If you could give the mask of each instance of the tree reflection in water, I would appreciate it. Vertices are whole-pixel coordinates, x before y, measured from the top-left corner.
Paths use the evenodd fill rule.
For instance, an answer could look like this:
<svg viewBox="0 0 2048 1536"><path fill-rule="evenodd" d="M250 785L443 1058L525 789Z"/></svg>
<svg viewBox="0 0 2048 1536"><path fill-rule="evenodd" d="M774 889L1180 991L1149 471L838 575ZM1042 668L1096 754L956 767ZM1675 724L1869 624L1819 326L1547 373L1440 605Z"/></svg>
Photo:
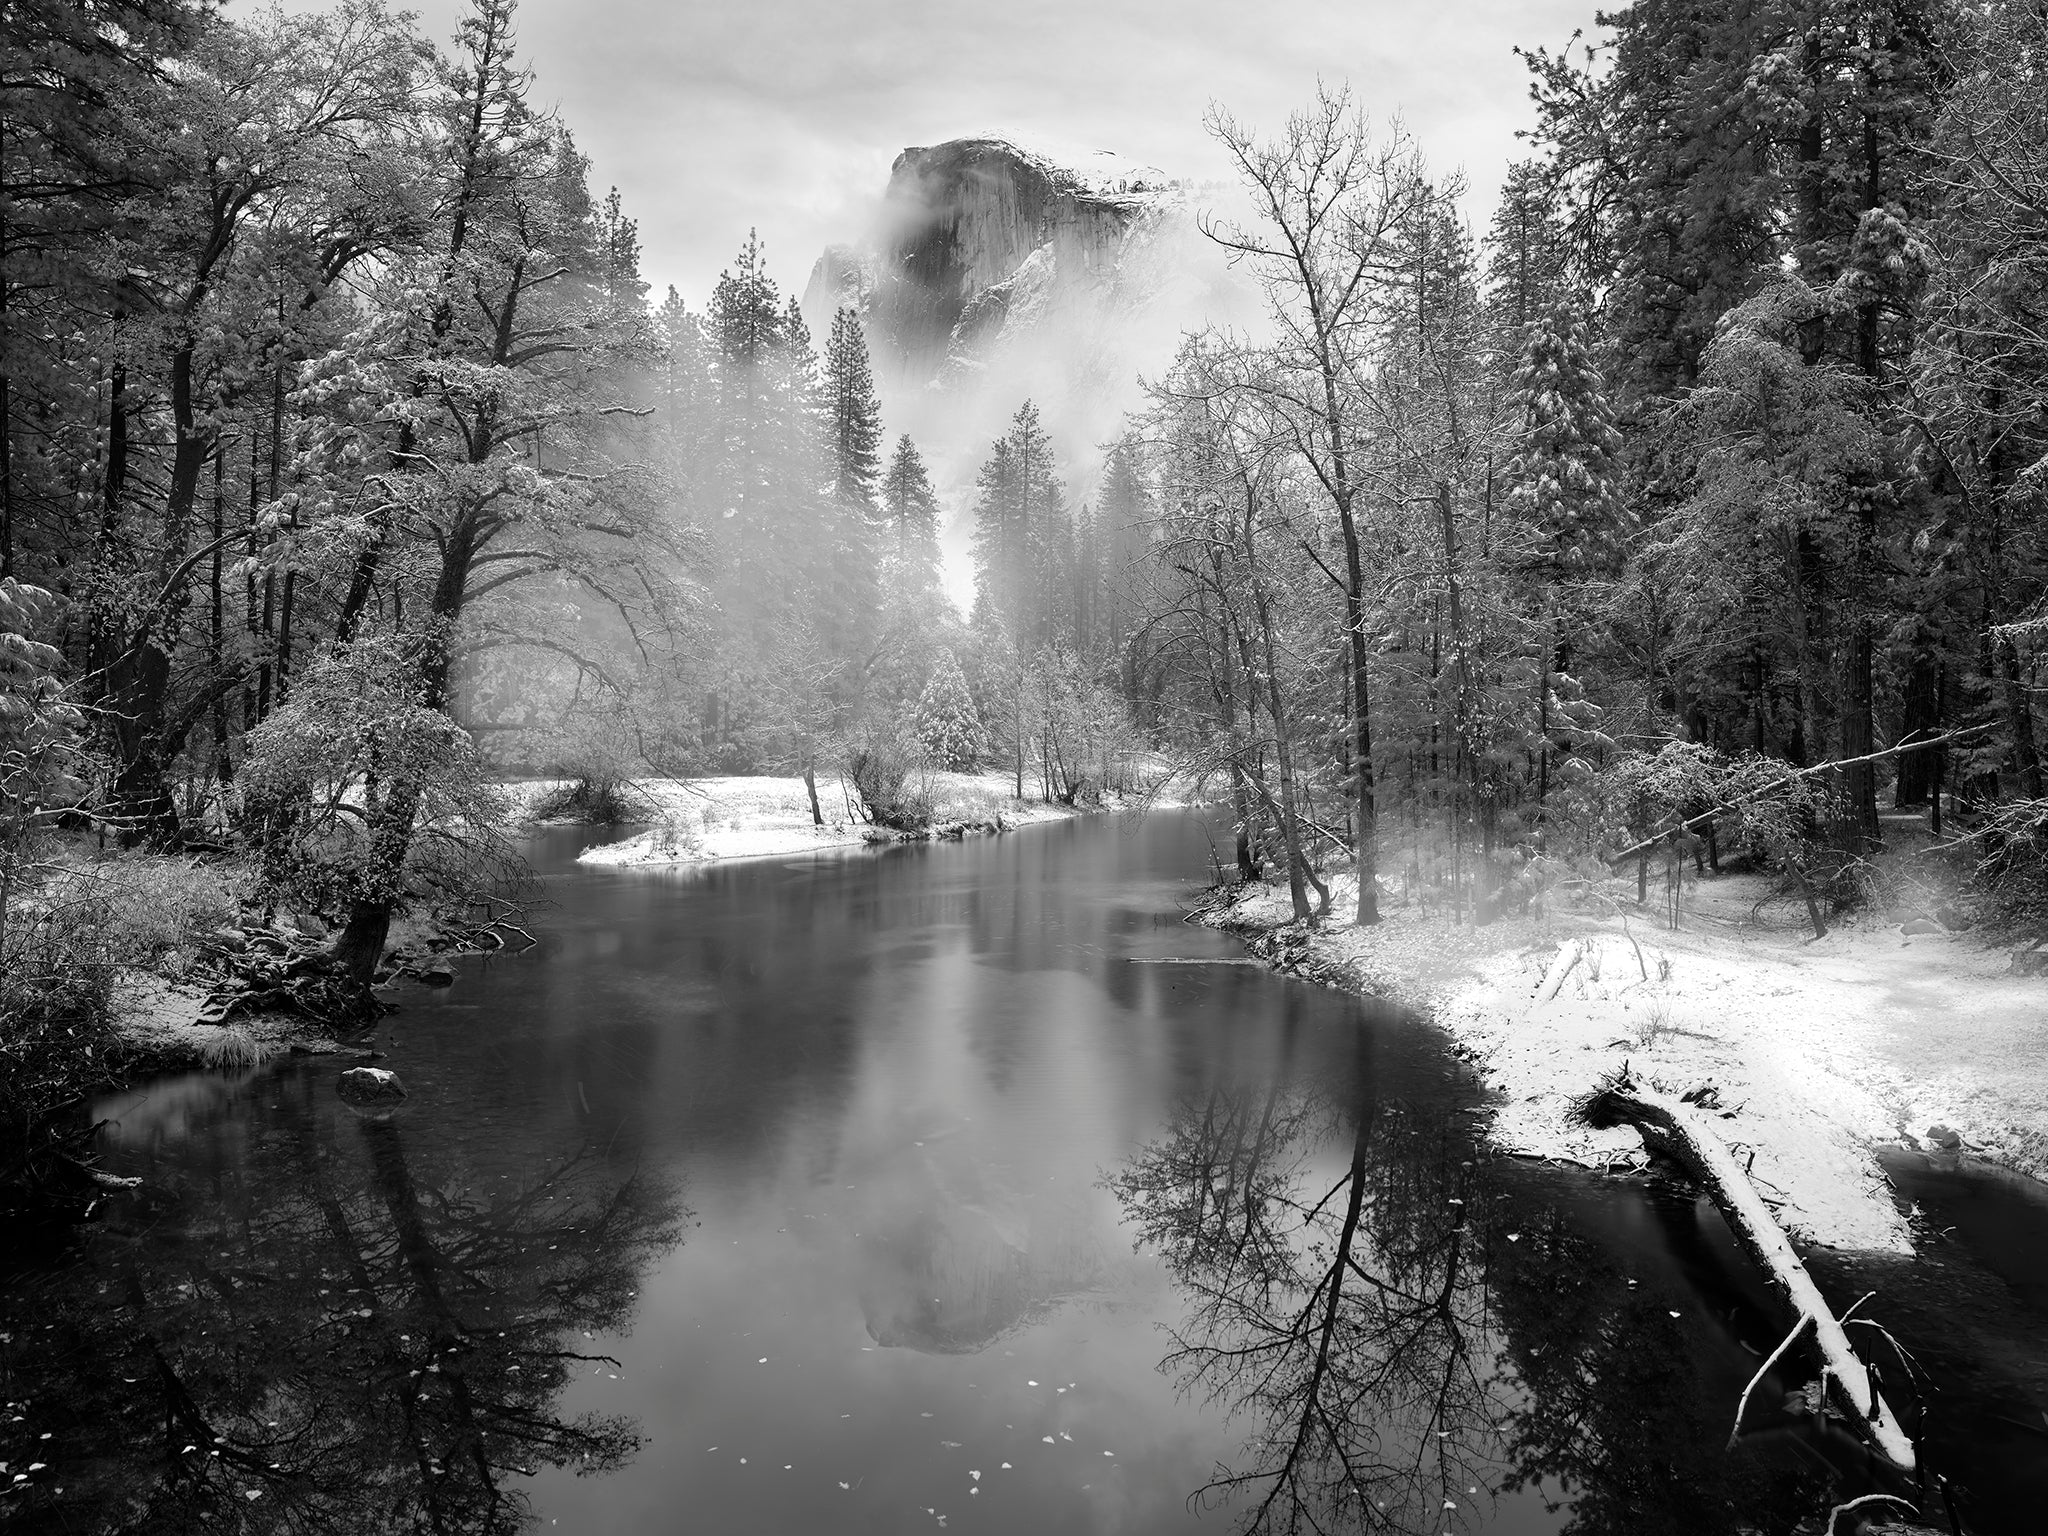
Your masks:
<svg viewBox="0 0 2048 1536"><path fill-rule="evenodd" d="M568 1152L539 1174L498 1177L450 1165L420 1170L401 1119L372 1119L319 1131L314 1119L339 1107L290 1089L256 1124L261 1147L235 1149L176 1193L205 1213L186 1222L115 1218L96 1236L102 1277L96 1293L73 1284L9 1289L17 1309L5 1328L5 1398L29 1405L15 1431L34 1428L47 1470L8 1503L11 1530L511 1533L531 1518L524 1492L507 1481L551 1466L598 1474L621 1465L641 1443L633 1422L602 1414L563 1418L556 1405L573 1372L608 1366L582 1343L595 1332L628 1327L638 1273L679 1239L685 1215L673 1191L643 1177L619 1177L590 1149Z"/></svg>
<svg viewBox="0 0 2048 1536"><path fill-rule="evenodd" d="M1196 1498L1246 1503L1245 1531L1441 1530L1501 1474L1496 1428L1512 1407L1485 1353L1483 1284L1466 1260L1472 1166L1452 1158L1449 1137L1428 1138L1399 1107L1369 1104L1351 1121L1348 1159L1332 1182L1315 1154L1343 1138L1343 1116L1318 1094L1275 1089L1260 1096L1220 1091L1182 1109L1168 1131L1109 1182L1144 1244L1157 1250L1191 1300L1162 1369L1248 1422L1249 1432L1239 1466L1222 1467Z"/></svg>
<svg viewBox="0 0 2048 1536"><path fill-rule="evenodd" d="M1453 1111L1365 1100L1353 1109L1315 1090L1221 1091L1183 1105L1166 1131L1107 1181L1139 1239L1168 1265L1188 1304L1162 1367L1187 1392L1223 1406L1244 1429L1244 1449L1189 1501L1239 1507L1244 1533L1469 1531L1488 1522L1501 1494L1534 1493L1525 1515L1576 1536L1792 1529L1794 1511L1827 1507L1808 1447L1772 1468L1746 1452L1724 1455L1725 1423L1704 1423L1702 1402L1719 1402L1720 1380L1703 1384L1668 1309L1635 1291L1610 1259L1555 1225L1508 1239L1493 1164L1448 1122Z"/></svg>

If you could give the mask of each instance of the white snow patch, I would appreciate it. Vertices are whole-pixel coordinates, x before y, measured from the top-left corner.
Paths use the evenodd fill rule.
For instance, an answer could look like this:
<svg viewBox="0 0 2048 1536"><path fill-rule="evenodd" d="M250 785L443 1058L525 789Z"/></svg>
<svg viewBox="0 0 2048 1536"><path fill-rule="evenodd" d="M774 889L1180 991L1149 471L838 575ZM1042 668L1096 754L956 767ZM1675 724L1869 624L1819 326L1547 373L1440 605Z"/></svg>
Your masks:
<svg viewBox="0 0 2048 1536"><path fill-rule="evenodd" d="M1759 928L1747 916L1767 888L1758 876L1710 877L1691 894L1678 932L1634 904L1633 880L1614 882L1610 917L1568 912L1475 928L1385 902L1381 924L1362 930L1342 920L1355 901L1355 880L1333 880L1333 923L1309 942L1313 958L1350 969L1366 991L1425 1006L1499 1097L1490 1138L1505 1151L1599 1167L1640 1164L1646 1156L1633 1129L1592 1130L1571 1118L1572 1102L1625 1063L1661 1088L1719 1087L1725 1134L1790 1231L1810 1242L1850 1249L1911 1252L1910 1234L1871 1152L1882 1143L1914 1145L1937 1122L1959 1133L1966 1147L2038 1175L2048 1166L2048 1081L2033 1065L2048 1057L2048 984L2004 974L2009 956L1960 933L1902 938L1895 921L1872 912L1814 942L1801 930ZM1292 920L1286 891L1260 887L1210 920L1275 928ZM1591 961L1572 970L1554 1001L1533 1005L1539 982L1566 939L1583 941Z"/></svg>
<svg viewBox="0 0 2048 1536"><path fill-rule="evenodd" d="M824 825L816 824L801 777L737 776L691 780L642 780L633 786L649 807L650 826L624 840L587 849L578 858L580 863L618 867L668 867L797 854L893 840L893 835L858 821L837 778L820 778L817 788ZM1000 822L1006 827L1066 819L1081 812L1066 806L1014 798L1014 782L1008 775L935 772L927 775L938 821Z"/></svg>

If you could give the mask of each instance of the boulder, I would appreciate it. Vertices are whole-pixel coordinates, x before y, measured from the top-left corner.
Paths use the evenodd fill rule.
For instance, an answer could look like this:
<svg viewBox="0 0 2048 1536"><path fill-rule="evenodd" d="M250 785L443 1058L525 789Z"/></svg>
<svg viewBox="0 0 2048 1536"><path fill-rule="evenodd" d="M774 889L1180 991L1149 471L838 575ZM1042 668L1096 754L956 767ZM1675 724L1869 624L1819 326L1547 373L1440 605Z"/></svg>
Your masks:
<svg viewBox="0 0 2048 1536"><path fill-rule="evenodd" d="M1959 1150L1961 1146L1961 1139L1958 1133L1944 1125L1937 1124L1929 1127L1924 1138L1932 1145L1942 1150L1951 1151Z"/></svg>
<svg viewBox="0 0 2048 1536"><path fill-rule="evenodd" d="M1900 925L1900 933L1911 936L1942 933L1946 931L1939 921L1931 917L1913 917Z"/></svg>
<svg viewBox="0 0 2048 1536"><path fill-rule="evenodd" d="M336 1090L344 1102L356 1107L389 1107L405 1099L406 1092L396 1073L386 1069L371 1067L357 1067L344 1071L339 1078Z"/></svg>

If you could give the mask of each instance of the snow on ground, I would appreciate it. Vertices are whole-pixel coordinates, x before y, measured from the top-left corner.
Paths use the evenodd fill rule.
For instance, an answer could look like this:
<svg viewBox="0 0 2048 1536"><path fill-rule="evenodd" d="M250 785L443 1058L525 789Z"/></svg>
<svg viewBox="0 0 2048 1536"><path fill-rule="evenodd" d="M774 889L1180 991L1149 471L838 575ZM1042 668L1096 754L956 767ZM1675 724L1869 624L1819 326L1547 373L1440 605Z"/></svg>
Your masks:
<svg viewBox="0 0 2048 1536"><path fill-rule="evenodd" d="M891 837L857 818L837 777L820 776L817 789L825 825L815 825L801 777L738 776L689 780L641 780L634 787L646 805L647 828L623 840L584 851L578 862L625 867L665 866L797 853L887 839ZM1013 779L1005 774L929 773L926 777L938 822L1000 822L1006 827L1064 818L1078 813L1064 806L1015 799ZM549 785L515 787L529 806Z"/></svg>
<svg viewBox="0 0 2048 1536"><path fill-rule="evenodd" d="M1491 1135L1507 1151L1598 1166L1641 1163L1641 1141L1631 1128L1597 1132L1572 1122L1571 1103L1625 1063L1660 1087L1683 1091L1713 1082L1730 1114L1722 1128L1790 1229L1811 1241L1844 1248L1909 1252L1910 1237L1872 1154L1878 1144L1945 1144L1953 1131L1966 1149L2038 1176L2048 1175L2048 980L2006 975L2010 954L1961 932L1902 936L1897 915L1870 914L1813 942L1804 928L1760 926L1749 915L1769 887L1758 876L1710 876L1689 893L1678 932L1663 927L1655 889L1649 909L1635 907L1632 879L1612 882L1606 914L1575 912L1461 928L1413 908L1387 907L1383 923L1365 931L1341 922L1357 890L1347 877L1334 882L1333 926L1309 942L1314 959L1350 967L1367 990L1426 1006L1500 1097ZM1267 928L1291 921L1286 892L1260 888L1211 920ZM1549 1003L1533 1002L1545 972L1569 939L1583 941L1589 956Z"/></svg>
<svg viewBox="0 0 2048 1536"><path fill-rule="evenodd" d="M286 1049L326 1055L342 1048L297 1018L274 1011L238 1015L225 1026L201 1018L210 996L206 989L137 968L122 968L113 993L112 1030L126 1054L155 1069L203 1066L247 1066Z"/></svg>

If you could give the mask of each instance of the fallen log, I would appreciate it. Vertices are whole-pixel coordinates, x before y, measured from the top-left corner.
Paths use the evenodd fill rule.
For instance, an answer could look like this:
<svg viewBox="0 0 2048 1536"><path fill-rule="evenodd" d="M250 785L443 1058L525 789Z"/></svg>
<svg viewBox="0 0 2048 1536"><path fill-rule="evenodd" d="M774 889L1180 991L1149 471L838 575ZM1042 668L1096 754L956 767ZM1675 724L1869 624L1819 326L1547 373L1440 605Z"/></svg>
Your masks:
<svg viewBox="0 0 2048 1536"><path fill-rule="evenodd" d="M1555 997L1565 981L1584 959L1586 949L1578 939L1563 942L1540 985L1531 1007L1541 1007Z"/></svg>
<svg viewBox="0 0 2048 1536"><path fill-rule="evenodd" d="M1631 1123L1653 1148L1676 1161L1702 1182L1746 1252L1761 1266L1794 1315L1804 1318L1821 1361L1824 1396L1855 1426L1878 1455L1903 1473L1914 1473L1917 1461L1913 1442L1882 1395L1873 1376L1851 1347L1842 1323L1822 1295L1766 1205L1705 1114L1686 1101L1633 1080L1625 1070L1580 1101L1576 1113L1593 1126Z"/></svg>

